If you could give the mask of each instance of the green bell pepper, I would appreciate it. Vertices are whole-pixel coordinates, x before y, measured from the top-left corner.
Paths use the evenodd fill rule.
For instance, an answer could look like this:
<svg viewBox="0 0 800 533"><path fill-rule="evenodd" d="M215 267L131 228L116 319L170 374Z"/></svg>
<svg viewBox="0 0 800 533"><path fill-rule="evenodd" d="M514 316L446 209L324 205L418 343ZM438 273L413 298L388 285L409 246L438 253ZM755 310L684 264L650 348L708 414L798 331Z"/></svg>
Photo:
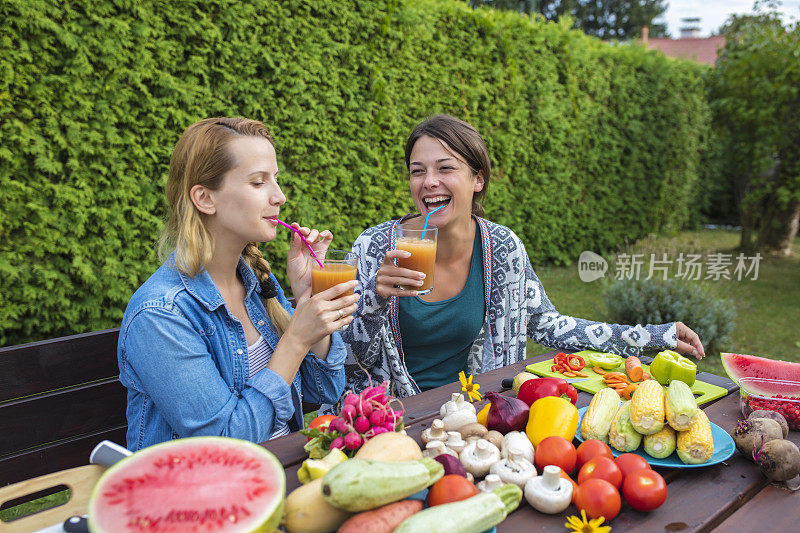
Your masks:
<svg viewBox="0 0 800 533"><path fill-rule="evenodd" d="M653 378L663 385L667 385L674 380L684 381L690 387L695 383L697 368L696 364L672 350L665 350L657 354L650 366L649 372Z"/></svg>
<svg viewBox="0 0 800 533"><path fill-rule="evenodd" d="M590 352L585 354L592 366L596 366L606 370L612 370L624 363L624 359L618 355L601 352Z"/></svg>

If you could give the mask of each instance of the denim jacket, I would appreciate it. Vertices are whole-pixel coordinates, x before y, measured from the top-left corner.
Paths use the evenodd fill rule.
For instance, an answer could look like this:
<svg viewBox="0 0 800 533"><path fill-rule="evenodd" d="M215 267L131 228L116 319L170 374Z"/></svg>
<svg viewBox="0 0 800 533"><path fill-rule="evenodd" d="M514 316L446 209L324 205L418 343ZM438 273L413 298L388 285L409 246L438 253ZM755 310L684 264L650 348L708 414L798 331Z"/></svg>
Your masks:
<svg viewBox="0 0 800 533"><path fill-rule="evenodd" d="M343 391L345 347L338 333L334 333L326 362L309 352L290 386L277 374L266 367L249 379L246 336L241 322L230 313L210 275L204 270L192 278L174 269L174 253L133 295L124 314L118 341L118 359L121 383L127 387L127 446L132 451L175 438L205 435L228 436L258 442L267 441L274 430L287 422L291 430L302 429L302 399L314 403L335 403ZM251 321L274 351L280 338L268 317L259 294L260 287L251 268L240 258L238 270L246 289L245 305ZM273 275L280 303L292 314L293 309Z"/></svg>

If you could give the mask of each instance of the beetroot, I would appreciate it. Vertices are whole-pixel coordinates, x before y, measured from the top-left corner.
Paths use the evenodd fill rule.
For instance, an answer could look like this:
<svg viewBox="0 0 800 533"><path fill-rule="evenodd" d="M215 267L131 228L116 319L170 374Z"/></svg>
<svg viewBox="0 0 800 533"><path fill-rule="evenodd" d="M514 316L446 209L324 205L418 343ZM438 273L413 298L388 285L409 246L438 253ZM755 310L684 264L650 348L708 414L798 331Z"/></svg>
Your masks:
<svg viewBox="0 0 800 533"><path fill-rule="evenodd" d="M753 418L755 419L740 420L732 434L737 450L747 457L753 457L753 453L761 444L777 439L782 439L782 431L778 422L771 419L761 418Z"/></svg>
<svg viewBox="0 0 800 533"><path fill-rule="evenodd" d="M763 418L768 418L776 421L782 427L783 437L785 440L788 434L789 428L786 418L780 413L776 411L768 410L763 410L759 409L754 411L747 417L748 419Z"/></svg>
<svg viewBox="0 0 800 533"><path fill-rule="evenodd" d="M442 453L435 457L434 460L442 464L444 468L444 474L447 475L452 474L461 476L467 478L467 472L458 458L446 453Z"/></svg>
<svg viewBox="0 0 800 533"><path fill-rule="evenodd" d="M485 397L492 403L487 418L487 425L489 430L495 430L503 434L506 434L512 431L524 431L527 424L529 411L530 409L524 402L515 398L501 395L493 392L488 392Z"/></svg>
<svg viewBox="0 0 800 533"><path fill-rule="evenodd" d="M762 473L769 479L775 481L786 481L791 479L800 474L800 451L794 443L788 440L780 439L776 439L765 443L757 448L754 452L753 457Z"/></svg>

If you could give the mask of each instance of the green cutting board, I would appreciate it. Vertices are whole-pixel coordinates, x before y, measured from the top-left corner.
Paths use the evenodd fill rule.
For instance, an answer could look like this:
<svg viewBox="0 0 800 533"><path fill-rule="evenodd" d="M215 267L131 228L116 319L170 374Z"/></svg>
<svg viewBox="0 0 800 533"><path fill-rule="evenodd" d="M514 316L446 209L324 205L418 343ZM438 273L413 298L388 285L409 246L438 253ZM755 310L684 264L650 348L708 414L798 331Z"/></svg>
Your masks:
<svg viewBox="0 0 800 533"><path fill-rule="evenodd" d="M587 366L581 372L589 376L581 381L571 383L577 389L594 394L606 386L601 376L592 370L587 355L600 352L588 351L575 352L587 361ZM727 395L728 391L721 387L697 379L691 388L696 398L698 405L709 402ZM553 358L526 366L526 371L542 376L566 378L562 373L550 371L554 363ZM617 371L625 373L624 362L617 369L607 370L610 372ZM642 364L644 371L649 373L649 365Z"/></svg>

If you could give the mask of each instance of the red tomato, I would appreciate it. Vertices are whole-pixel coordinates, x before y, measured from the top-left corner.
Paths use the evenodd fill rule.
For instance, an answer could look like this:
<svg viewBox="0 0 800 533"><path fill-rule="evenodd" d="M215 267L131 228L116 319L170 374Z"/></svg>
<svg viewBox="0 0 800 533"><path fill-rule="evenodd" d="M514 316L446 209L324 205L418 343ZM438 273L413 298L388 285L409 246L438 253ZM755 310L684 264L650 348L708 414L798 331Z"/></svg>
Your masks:
<svg viewBox="0 0 800 533"><path fill-rule="evenodd" d="M328 426L332 420L336 419L338 417L335 415L329 414L327 415L322 415L318 416L312 420L309 424L309 429L316 428L322 430ZM310 442L311 437L306 439Z"/></svg>
<svg viewBox="0 0 800 533"><path fill-rule="evenodd" d="M595 457L583 465L580 470L578 476L578 484L581 485L587 480L592 479L604 479L610 483L618 489L622 484L623 477L622 473L613 460L606 457Z"/></svg>
<svg viewBox="0 0 800 533"><path fill-rule="evenodd" d="M550 436L542 440L536 448L534 458L534 462L539 472L542 472L545 466L550 465L555 465L559 467L567 473L571 472L575 467L577 456L575 448L571 442L560 436Z"/></svg>
<svg viewBox="0 0 800 533"><path fill-rule="evenodd" d="M460 501L468 498L477 494L479 490L463 476L452 474L444 476L430 488L427 500L429 507L449 503Z"/></svg>
<svg viewBox="0 0 800 533"><path fill-rule="evenodd" d="M593 458L599 456L607 457L613 459L612 451L606 443L596 439L588 439L580 444L577 449L577 462L576 467L579 469L588 461Z"/></svg>
<svg viewBox="0 0 800 533"><path fill-rule="evenodd" d="M577 494L574 503L579 512L584 509L588 518L595 518L604 517L607 522L616 517L621 508L621 498L618 490L610 483L602 479L588 479L587 481L579 484Z"/></svg>
<svg viewBox="0 0 800 533"><path fill-rule="evenodd" d="M621 471L623 476L623 484L625 479L630 473L643 468L650 469L650 466L644 458L634 453L624 453L614 459L615 463Z"/></svg>
<svg viewBox="0 0 800 533"><path fill-rule="evenodd" d="M639 511L651 511L657 508L663 504L667 497L667 486L662 476L651 469L639 469L626 476L622 488L622 492L625 499L633 508Z"/></svg>

